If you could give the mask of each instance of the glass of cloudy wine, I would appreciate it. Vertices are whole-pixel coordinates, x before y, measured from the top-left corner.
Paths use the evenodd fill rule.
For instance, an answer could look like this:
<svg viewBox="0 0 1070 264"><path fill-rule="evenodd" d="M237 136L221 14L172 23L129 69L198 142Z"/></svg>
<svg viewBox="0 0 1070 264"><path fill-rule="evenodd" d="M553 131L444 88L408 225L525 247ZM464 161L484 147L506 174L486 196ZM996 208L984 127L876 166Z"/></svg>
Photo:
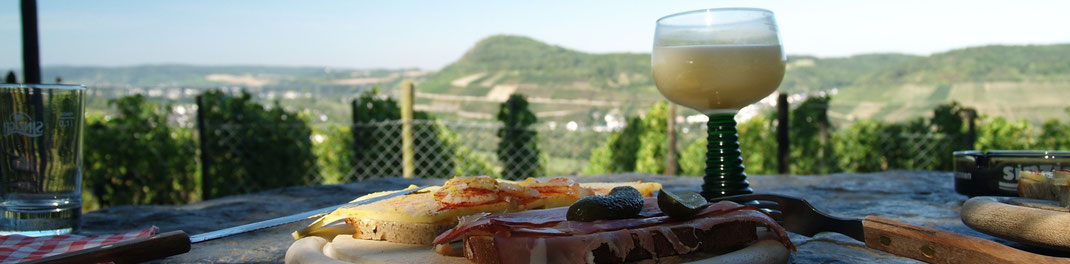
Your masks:
<svg viewBox="0 0 1070 264"><path fill-rule="evenodd" d="M719 8L697 10L668 15L657 20L652 56L652 70L657 89L670 101L696 110L708 115L708 140L704 181L701 194L708 199L752 192L746 179L739 146L734 116L741 108L759 101L776 90L783 78L786 58L781 45L777 26L772 11L752 8Z"/></svg>

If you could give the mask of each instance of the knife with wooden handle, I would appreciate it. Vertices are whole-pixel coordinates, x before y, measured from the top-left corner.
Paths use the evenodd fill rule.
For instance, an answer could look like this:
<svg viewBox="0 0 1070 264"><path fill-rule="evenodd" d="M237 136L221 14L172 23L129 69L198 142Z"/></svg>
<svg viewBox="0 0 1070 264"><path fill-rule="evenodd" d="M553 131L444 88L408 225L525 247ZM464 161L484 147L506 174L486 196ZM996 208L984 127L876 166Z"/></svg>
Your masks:
<svg viewBox="0 0 1070 264"><path fill-rule="evenodd" d="M60 254L30 261L25 263L53 264L78 263L90 263L113 262L118 264L127 263L138 263L184 253L190 251L191 245L188 235L182 231L172 231L145 238L128 240L106 245Z"/></svg>
<svg viewBox="0 0 1070 264"><path fill-rule="evenodd" d="M785 195L756 193L717 198L713 201L725 200L752 204L767 211L788 231L811 237L821 232L834 232L843 234L862 242L868 247L897 255L931 263L1070 263L1070 258L1061 258L1035 254L1017 249L989 240L914 225L877 216L868 216L863 219L842 218L828 215L818 210L803 199Z"/></svg>
<svg viewBox="0 0 1070 264"><path fill-rule="evenodd" d="M866 246L871 248L931 263L1070 263L1070 259L1054 257L1032 253L1013 248L993 241L909 224L894 220L876 216L869 216L862 220Z"/></svg>
<svg viewBox="0 0 1070 264"><path fill-rule="evenodd" d="M134 239L52 256L31 261L26 263L97 263L104 262L127 263L137 263L185 253L190 251L192 244L198 243L228 236L267 228L321 216L342 207L358 206L413 193L426 187L418 187L399 191L389 194L368 199L364 199L296 214L218 230L191 236L182 231L172 231L145 238Z"/></svg>

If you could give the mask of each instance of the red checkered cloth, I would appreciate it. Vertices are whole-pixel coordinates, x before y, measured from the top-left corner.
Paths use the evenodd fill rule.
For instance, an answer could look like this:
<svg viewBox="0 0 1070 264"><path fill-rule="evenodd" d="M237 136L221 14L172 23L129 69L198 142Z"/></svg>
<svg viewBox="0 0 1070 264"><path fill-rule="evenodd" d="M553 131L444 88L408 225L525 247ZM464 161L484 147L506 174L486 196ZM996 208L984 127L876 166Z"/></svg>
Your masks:
<svg viewBox="0 0 1070 264"><path fill-rule="evenodd" d="M158 228L155 226L144 230L116 234L84 236L76 235L59 235L51 236L33 237L18 235L0 235L0 263L12 263L32 260L47 257L52 255L70 252L114 243L125 240L148 237L157 233Z"/></svg>

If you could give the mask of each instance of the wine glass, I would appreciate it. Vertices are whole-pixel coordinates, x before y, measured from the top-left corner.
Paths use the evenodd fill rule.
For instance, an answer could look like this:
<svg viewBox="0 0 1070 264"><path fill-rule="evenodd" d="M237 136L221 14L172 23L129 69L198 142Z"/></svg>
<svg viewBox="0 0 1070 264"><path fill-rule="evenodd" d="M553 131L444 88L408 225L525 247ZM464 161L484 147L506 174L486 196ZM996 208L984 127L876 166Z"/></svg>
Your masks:
<svg viewBox="0 0 1070 264"><path fill-rule="evenodd" d="M775 91L783 78L786 58L782 50L776 23L772 12L764 9L746 8L720 8L689 11L666 16L657 20L652 57L652 71L657 88L669 101L697 110L709 116L706 168L701 194L708 199L726 196L751 193L742 162L734 116L741 108L758 101Z"/></svg>

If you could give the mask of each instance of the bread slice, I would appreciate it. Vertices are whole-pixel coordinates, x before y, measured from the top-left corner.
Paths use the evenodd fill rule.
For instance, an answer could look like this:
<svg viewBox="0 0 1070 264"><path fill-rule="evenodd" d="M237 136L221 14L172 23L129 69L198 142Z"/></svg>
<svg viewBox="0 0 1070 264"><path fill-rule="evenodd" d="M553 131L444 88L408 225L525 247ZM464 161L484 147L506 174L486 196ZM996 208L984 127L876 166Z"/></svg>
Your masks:
<svg viewBox="0 0 1070 264"><path fill-rule="evenodd" d="M458 223L454 222L436 223L419 223L388 221L354 218L347 218L346 223L356 229L353 238L371 240L388 241L400 243L430 245L430 241L433 241L436 236L454 227Z"/></svg>
<svg viewBox="0 0 1070 264"><path fill-rule="evenodd" d="M585 260L567 260L571 262L604 263L612 263L633 262L678 256L698 252L721 254L744 248L757 240L757 224L752 222L731 222L713 226L708 230L699 229L686 223L682 223L665 227L657 226L640 229L636 231L648 233L653 239L653 243L643 243L639 236L632 234L630 243L620 243L620 241L604 242L594 246L588 253ZM488 235L473 235L463 237L463 252L466 258L475 263L500 263L501 254L517 254L517 252L499 252L492 236ZM590 234L586 235L554 238L546 239L567 239L577 241L597 241L589 236L603 236L607 234ZM622 244L635 245L626 252L622 252ZM677 245L668 237L674 237L683 246ZM548 263L554 263L559 261L549 260ZM626 232L620 230L611 232ZM673 234L666 234L662 232L670 232ZM533 255L532 259L538 258Z"/></svg>
<svg viewBox="0 0 1070 264"><path fill-rule="evenodd" d="M1017 188L1020 197L1038 199L1057 201L1064 207L1070 207L1070 171L1064 170L1057 170L1051 173L1053 177L1048 177L1045 172L1037 171L1027 171L1020 171L1020 177Z"/></svg>

